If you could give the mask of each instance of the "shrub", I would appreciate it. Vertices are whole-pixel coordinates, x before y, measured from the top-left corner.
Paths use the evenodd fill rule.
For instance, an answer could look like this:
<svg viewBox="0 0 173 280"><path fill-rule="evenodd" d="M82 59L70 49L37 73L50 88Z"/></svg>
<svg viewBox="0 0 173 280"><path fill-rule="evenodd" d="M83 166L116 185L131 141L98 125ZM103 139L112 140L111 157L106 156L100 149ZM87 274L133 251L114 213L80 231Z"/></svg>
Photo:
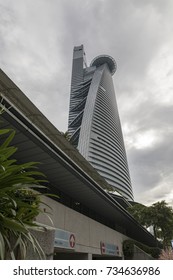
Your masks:
<svg viewBox="0 0 173 280"><path fill-rule="evenodd" d="M25 259L27 247L29 244L37 254L39 254L40 258L45 258L44 253L35 237L31 234L30 229L33 228L41 231L41 227L36 223L35 219L40 211L40 201L38 192L35 189L43 188L39 184L46 180L39 180L44 175L37 170L37 164L33 162L22 164L17 164L16 160L11 158L17 150L17 148L13 146L9 146L14 137L15 131L8 129L0 129L0 135L7 136L5 140L1 141L0 148L0 259Z"/></svg>
<svg viewBox="0 0 173 280"><path fill-rule="evenodd" d="M150 255L155 259L158 259L159 255L160 255L161 249L157 247L150 247L143 244L139 242L131 240L125 240L123 243L123 252L125 259L132 259L134 255L134 245L135 245L145 252Z"/></svg>

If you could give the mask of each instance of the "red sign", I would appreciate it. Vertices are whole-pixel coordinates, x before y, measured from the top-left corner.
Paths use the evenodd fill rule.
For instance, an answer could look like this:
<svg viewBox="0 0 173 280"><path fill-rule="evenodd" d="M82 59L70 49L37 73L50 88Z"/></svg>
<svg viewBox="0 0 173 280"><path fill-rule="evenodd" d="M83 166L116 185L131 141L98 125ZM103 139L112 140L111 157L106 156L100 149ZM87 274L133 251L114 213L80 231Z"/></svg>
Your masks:
<svg viewBox="0 0 173 280"><path fill-rule="evenodd" d="M101 250L101 254L104 254L105 252L105 243L103 242L100 243Z"/></svg>
<svg viewBox="0 0 173 280"><path fill-rule="evenodd" d="M69 243L71 248L74 248L75 246L75 238L74 234L71 234L69 238Z"/></svg>

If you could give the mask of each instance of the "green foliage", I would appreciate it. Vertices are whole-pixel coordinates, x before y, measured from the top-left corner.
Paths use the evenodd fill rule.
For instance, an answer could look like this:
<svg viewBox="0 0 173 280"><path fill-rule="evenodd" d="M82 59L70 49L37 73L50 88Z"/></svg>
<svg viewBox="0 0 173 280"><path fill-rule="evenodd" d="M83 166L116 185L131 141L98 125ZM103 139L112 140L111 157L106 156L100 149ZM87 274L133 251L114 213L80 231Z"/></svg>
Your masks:
<svg viewBox="0 0 173 280"><path fill-rule="evenodd" d="M169 246L173 237L173 211L172 207L168 206L168 204L164 201L160 201L162 202L158 202L149 207L150 211L151 217L154 227L155 236L163 240L163 243L164 247Z"/></svg>
<svg viewBox="0 0 173 280"><path fill-rule="evenodd" d="M128 260L129 258L129 260L133 258L134 254L134 242L130 240L125 240L123 243L123 250L124 258Z"/></svg>
<svg viewBox="0 0 173 280"><path fill-rule="evenodd" d="M45 258L44 254L38 242L29 230L32 228L39 230L43 230L35 221L36 218L40 211L40 195L37 190L41 188L40 183L46 180L41 179L44 175L37 170L37 163L33 162L22 164L17 164L16 160L11 158L18 148L9 145L14 137L15 133L12 129L0 129L0 136L8 135L4 141L0 146L0 259L25 259L27 247L32 245L33 250L38 254L40 258Z"/></svg>
<svg viewBox="0 0 173 280"><path fill-rule="evenodd" d="M148 227L151 225L150 217L148 211L148 207L147 207L144 205L138 203L133 206L132 206L127 209L132 216L142 225Z"/></svg>
<svg viewBox="0 0 173 280"><path fill-rule="evenodd" d="M158 258L161 252L161 249L157 247L150 247L143 244L139 242L131 240L125 240L123 243L123 252L125 259L133 259L134 253L134 245L135 245L146 253L150 255L155 259L159 259Z"/></svg>
<svg viewBox="0 0 173 280"><path fill-rule="evenodd" d="M164 248L165 247L170 245L170 241L173 237L173 211L172 207L168 206L168 205L165 201L161 201L161 202L154 203L154 204L148 207L141 204L136 204L128 209L128 210L133 217L142 225L146 227L153 226L154 234L155 237L163 241Z"/></svg>

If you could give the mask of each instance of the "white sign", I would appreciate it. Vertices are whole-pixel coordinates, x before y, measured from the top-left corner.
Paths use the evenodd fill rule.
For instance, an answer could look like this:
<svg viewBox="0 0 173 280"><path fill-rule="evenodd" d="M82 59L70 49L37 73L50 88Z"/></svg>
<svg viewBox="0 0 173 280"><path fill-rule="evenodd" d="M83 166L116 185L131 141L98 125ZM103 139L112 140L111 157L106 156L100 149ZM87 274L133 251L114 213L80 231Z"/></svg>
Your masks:
<svg viewBox="0 0 173 280"><path fill-rule="evenodd" d="M58 229L56 229L55 232L55 236L54 247L59 248L69 249L73 249L74 251L76 243L76 239L75 234L64 230Z"/></svg>

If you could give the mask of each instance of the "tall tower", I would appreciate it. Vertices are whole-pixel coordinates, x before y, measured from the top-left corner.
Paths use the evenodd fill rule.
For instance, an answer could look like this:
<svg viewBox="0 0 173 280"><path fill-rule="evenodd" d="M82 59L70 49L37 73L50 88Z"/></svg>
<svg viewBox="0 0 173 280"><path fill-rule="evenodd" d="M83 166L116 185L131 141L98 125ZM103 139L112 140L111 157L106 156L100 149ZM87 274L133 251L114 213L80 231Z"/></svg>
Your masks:
<svg viewBox="0 0 173 280"><path fill-rule="evenodd" d="M71 142L79 151L93 166L100 174L114 189L119 191L126 199L133 200L133 196L127 160L121 127L116 100L112 77L116 70L116 63L112 57L105 55L98 56L91 62L90 67L87 67L83 45L74 47L73 56L72 73L68 129Z"/></svg>

